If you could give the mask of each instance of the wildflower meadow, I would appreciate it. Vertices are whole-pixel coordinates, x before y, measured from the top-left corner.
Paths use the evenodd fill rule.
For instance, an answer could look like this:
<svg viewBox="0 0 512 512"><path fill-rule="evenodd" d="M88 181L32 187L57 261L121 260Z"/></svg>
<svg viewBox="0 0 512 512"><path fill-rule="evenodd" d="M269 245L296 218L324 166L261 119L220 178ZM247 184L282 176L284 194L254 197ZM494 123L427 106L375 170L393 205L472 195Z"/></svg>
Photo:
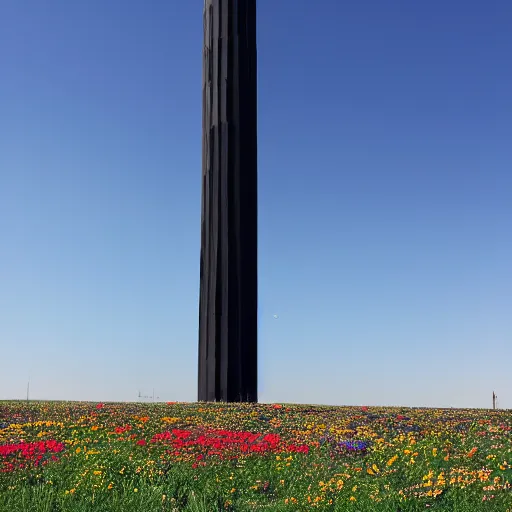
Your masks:
<svg viewBox="0 0 512 512"><path fill-rule="evenodd" d="M271 404L102 403L35 402L0 402L0 512L35 512L96 511L100 512L243 511L259 510L280 511L320 510L401 512L423 510L468 511L512 511L512 414L508 411L366 407L329 407Z"/></svg>

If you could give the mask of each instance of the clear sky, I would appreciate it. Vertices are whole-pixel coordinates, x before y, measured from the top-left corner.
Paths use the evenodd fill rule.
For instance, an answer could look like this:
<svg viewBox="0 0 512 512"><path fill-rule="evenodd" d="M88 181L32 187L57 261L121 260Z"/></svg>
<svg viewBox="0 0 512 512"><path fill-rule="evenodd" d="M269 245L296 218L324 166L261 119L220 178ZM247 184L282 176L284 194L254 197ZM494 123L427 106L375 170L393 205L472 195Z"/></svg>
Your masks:
<svg viewBox="0 0 512 512"><path fill-rule="evenodd" d="M508 0L421 1L259 0L259 389L261 401L339 404L489 407L495 389L500 407L512 408L512 33L512 3ZM136 400L138 392L168 400L196 400L200 231L201 157L202 0L132 1L2 0L0 12L0 399L25 397L28 378L33 399Z"/></svg>

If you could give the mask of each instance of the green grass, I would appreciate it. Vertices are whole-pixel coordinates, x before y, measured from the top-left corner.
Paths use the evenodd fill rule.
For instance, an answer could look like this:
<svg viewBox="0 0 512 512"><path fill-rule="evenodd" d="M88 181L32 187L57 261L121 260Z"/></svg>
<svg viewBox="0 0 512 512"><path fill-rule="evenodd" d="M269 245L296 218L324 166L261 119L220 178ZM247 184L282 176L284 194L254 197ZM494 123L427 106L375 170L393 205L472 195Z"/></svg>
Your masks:
<svg viewBox="0 0 512 512"><path fill-rule="evenodd" d="M284 406L237 404L107 404L99 408L92 403L22 402L0 402L0 470L0 512L94 512L247 511L255 510L290 511L311 510L400 512L425 510L473 512L478 511L512 511L512 414L508 411ZM39 466L34 464L37 451L23 459L20 450L2 456L1 446L20 446L51 439L63 444L63 449L55 454L45 453ZM235 436L235 432L254 433L244 441ZM247 450L253 445L260 447L253 453L243 451L244 443ZM352 451L338 443L352 441Z"/></svg>

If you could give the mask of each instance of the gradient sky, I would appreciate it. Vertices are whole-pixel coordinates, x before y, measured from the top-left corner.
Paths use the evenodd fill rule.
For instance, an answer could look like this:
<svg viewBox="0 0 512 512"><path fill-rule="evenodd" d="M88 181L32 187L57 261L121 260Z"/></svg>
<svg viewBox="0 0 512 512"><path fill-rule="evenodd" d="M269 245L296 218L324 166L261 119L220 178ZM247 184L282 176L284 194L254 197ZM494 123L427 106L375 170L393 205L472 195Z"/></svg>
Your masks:
<svg viewBox="0 0 512 512"><path fill-rule="evenodd" d="M362 405L489 407L494 389L502 408L512 408L512 66L512 1L421 1L259 0L259 391L261 401ZM0 14L0 399L25 397L29 377L32 398L135 401L139 391L168 400L196 400L200 229L201 143L202 0L131 1L2 0Z"/></svg>

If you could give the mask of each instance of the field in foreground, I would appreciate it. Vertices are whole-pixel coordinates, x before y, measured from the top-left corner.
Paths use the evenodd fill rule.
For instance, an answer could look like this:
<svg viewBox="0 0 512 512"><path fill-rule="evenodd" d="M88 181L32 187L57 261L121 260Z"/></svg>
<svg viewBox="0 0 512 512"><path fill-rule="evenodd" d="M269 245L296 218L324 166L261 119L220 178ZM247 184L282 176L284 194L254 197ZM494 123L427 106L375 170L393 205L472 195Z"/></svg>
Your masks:
<svg viewBox="0 0 512 512"><path fill-rule="evenodd" d="M512 411L503 411L291 406L292 405L165 404L109 404L58 402L0 402L0 512L78 511L122 512L291 510L391 511L440 510L476 512L483 510L512 511Z"/></svg>

